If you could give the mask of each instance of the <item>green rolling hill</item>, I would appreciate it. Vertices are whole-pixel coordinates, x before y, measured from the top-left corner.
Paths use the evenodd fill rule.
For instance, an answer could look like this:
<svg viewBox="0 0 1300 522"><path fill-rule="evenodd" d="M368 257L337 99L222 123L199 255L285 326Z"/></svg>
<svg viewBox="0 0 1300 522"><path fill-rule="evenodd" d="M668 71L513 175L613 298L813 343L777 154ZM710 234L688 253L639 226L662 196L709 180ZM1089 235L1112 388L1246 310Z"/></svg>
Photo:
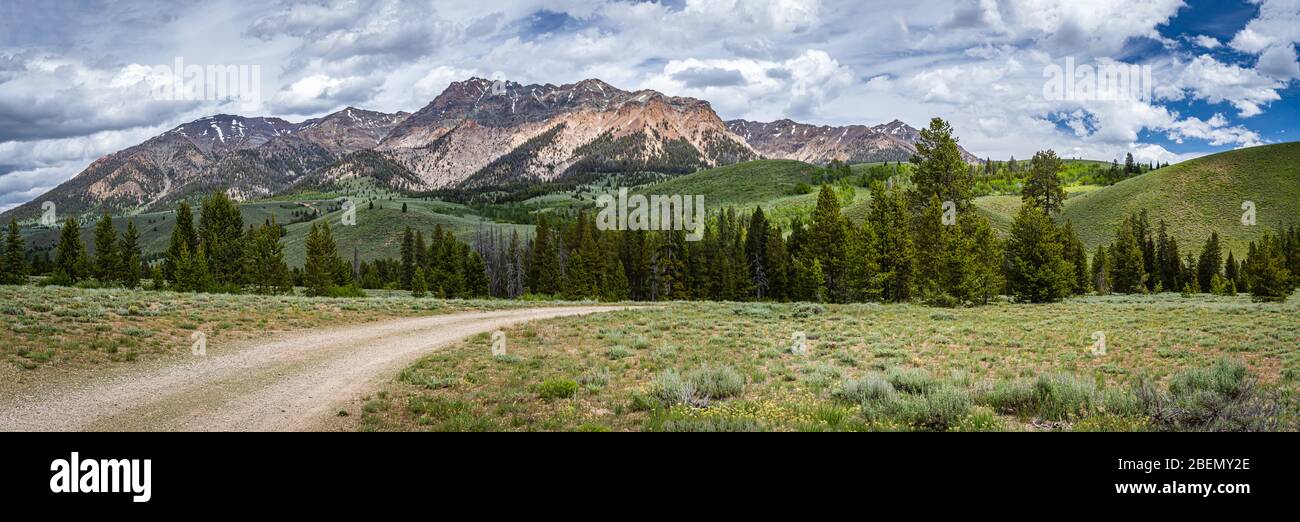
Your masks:
<svg viewBox="0 0 1300 522"><path fill-rule="evenodd" d="M1246 252L1249 242L1261 236L1265 231L1300 224L1300 141L1229 151L1188 161L1132 178L1102 189L1082 193L1067 200L1062 217L1071 220L1090 251L1113 240L1115 228L1130 213L1146 209L1153 225L1163 219L1185 253L1191 247L1197 252L1213 231L1217 231L1226 246L1241 256ZM1249 227L1241 225L1242 202L1250 200L1257 205L1257 226Z"/></svg>

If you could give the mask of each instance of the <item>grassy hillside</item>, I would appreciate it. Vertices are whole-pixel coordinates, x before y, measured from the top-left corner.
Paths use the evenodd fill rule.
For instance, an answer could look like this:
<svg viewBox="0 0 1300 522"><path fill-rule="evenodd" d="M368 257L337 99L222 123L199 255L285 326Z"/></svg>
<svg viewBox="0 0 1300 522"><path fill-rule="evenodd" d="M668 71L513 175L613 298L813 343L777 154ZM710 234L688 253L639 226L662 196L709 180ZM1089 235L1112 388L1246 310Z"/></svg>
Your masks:
<svg viewBox="0 0 1300 522"><path fill-rule="evenodd" d="M635 192L646 194L681 194L685 195L704 194L707 209L714 210L731 207L747 212L760 205L774 222L785 223L798 216L806 219L816 204L817 192L801 192L801 185L812 185L817 166L792 160L759 160L705 170L639 188ZM845 214L856 221L863 219L870 198L868 189L858 187L851 193L841 192L841 202Z"/></svg>
<svg viewBox="0 0 1300 522"><path fill-rule="evenodd" d="M801 195L798 189L799 183L810 184L812 173L818 168L806 163L790 160L759 160L705 170L647 186L637 191L648 194L704 194L707 208L716 209L730 206L745 208L783 198Z"/></svg>
<svg viewBox="0 0 1300 522"><path fill-rule="evenodd" d="M361 260L400 257L401 240L406 226L423 231L427 237L437 224L450 230L462 241L472 241L480 225L485 229L498 228L505 234L517 229L523 237L531 236L532 225L498 224L471 215L457 216L459 205L433 200L395 198L391 200L376 201L374 210L365 203L358 203L356 226L341 226L342 210L326 214L314 221L328 220L340 253L344 258L351 260L354 245ZM284 239L286 260L292 266L301 266L305 259L305 242L312 221L287 225ZM401 211L403 203L408 207L405 213Z"/></svg>
<svg viewBox="0 0 1300 522"><path fill-rule="evenodd" d="M1184 249L1200 247L1213 231L1217 231L1227 246L1241 256L1249 244L1268 230L1300 223L1300 142L1235 150L1181 163L1126 180L1109 187L1080 194L1067 200L1063 217L1073 221L1082 239L1090 250L1113 239L1115 227L1130 213L1147 208L1153 225L1163 218L1168 224L1171 235L1177 238ZM1257 226L1247 227L1240 224L1242 201L1254 201L1257 209Z"/></svg>

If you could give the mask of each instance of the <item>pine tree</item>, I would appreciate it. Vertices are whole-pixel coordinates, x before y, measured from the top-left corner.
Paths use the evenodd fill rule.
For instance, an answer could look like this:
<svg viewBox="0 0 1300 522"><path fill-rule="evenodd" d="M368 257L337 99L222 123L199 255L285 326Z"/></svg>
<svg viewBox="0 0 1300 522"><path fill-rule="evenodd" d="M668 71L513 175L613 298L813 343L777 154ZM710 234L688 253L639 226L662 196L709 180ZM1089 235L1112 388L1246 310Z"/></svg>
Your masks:
<svg viewBox="0 0 1300 522"><path fill-rule="evenodd" d="M867 220L876 237L879 255L878 264L879 270L878 277L881 299L888 302L901 302L910 298L915 270L916 254L910 229L910 218L905 197L900 188L887 191L882 183L874 182L871 187L872 201ZM791 233L791 242L795 241L795 235Z"/></svg>
<svg viewBox="0 0 1300 522"><path fill-rule="evenodd" d="M767 253L766 258L768 264L766 270L768 285L768 294L772 299L779 300L787 299L789 295L789 276L791 263L782 232L778 226L769 226L765 243Z"/></svg>
<svg viewBox="0 0 1300 522"><path fill-rule="evenodd" d="M1176 240L1168 235L1166 221L1160 220L1156 245L1156 259L1159 281L1165 291L1177 291L1182 287L1181 274L1181 259L1179 254Z"/></svg>
<svg viewBox="0 0 1300 522"><path fill-rule="evenodd" d="M1212 232L1211 236L1204 246L1197 263L1197 279L1202 292L1211 288L1211 282L1214 275L1221 275L1222 271L1222 260L1221 249L1217 232Z"/></svg>
<svg viewBox="0 0 1300 522"><path fill-rule="evenodd" d="M331 289L335 284L335 273L341 260L337 253L337 246L333 238L328 222L323 220L319 225L313 223L309 231L306 243L306 260L304 270L304 285L307 289L307 294L311 296L319 296L328 295Z"/></svg>
<svg viewBox="0 0 1300 522"><path fill-rule="evenodd" d="M212 273L213 279L217 285L236 285L242 282L243 272L241 268L244 226L238 205L222 192L215 192L205 199L200 210L200 217L198 230L199 238L207 257L206 261Z"/></svg>
<svg viewBox="0 0 1300 522"><path fill-rule="evenodd" d="M142 271L143 264L139 232L135 225L134 220L128 219L127 230L121 237L117 250L120 260L120 264L117 270L121 283L127 288L135 288L140 286L140 281L146 273Z"/></svg>
<svg viewBox="0 0 1300 522"><path fill-rule="evenodd" d="M745 238L745 256L756 298L763 299L770 294L771 279L769 273L771 269L771 264L767 258L768 252L767 246L768 230L769 226L761 207L756 206L750 217L748 228Z"/></svg>
<svg viewBox="0 0 1300 522"><path fill-rule="evenodd" d="M562 275L559 257L559 247L547 217L544 213L538 219L532 244L531 261L528 274L528 287L531 292L539 294L553 295L558 293Z"/></svg>
<svg viewBox="0 0 1300 522"><path fill-rule="evenodd" d="M102 284L110 284L117 279L117 270L119 266L119 260L116 250L117 242L116 231L109 213L105 212L97 222L94 233L94 239L95 253L93 265L93 276Z"/></svg>
<svg viewBox="0 0 1300 522"><path fill-rule="evenodd" d="M194 227L191 208L188 203L182 202L175 213L175 222L172 233L169 247L163 267L164 276L168 281L176 282L176 273L179 261L179 255L182 245L191 254L197 251L199 246L199 239Z"/></svg>
<svg viewBox="0 0 1300 522"><path fill-rule="evenodd" d="M489 282L484 261L477 252L470 251L464 256L465 288L465 296L479 298L489 296Z"/></svg>
<svg viewBox="0 0 1300 522"><path fill-rule="evenodd" d="M1093 257L1091 264L1091 269L1093 288L1099 295L1104 295L1110 292L1110 285L1108 277L1109 271L1109 265L1105 247L1099 245Z"/></svg>
<svg viewBox="0 0 1300 522"><path fill-rule="evenodd" d="M26 260L24 242L15 218L11 218L5 243L4 256L0 266L0 284L25 284L28 271Z"/></svg>
<svg viewBox="0 0 1300 522"><path fill-rule="evenodd" d="M1022 190L1022 200L1027 203L1032 201L1049 216L1058 212L1062 209L1066 196L1057 174L1063 169L1062 163L1053 150L1047 150L1036 153L1031 160L1029 176Z"/></svg>
<svg viewBox="0 0 1300 522"><path fill-rule="evenodd" d="M842 302L846 294L847 286L844 280L845 253L847 242L847 222L841 213L839 201L830 185L822 185L808 232L807 252L811 259L817 261L823 272L826 288L825 298L835 302Z"/></svg>
<svg viewBox="0 0 1300 522"><path fill-rule="evenodd" d="M427 292L427 287L426 274L423 268L419 267L416 267L413 274L411 282L411 287L412 297L420 298L425 296Z"/></svg>
<svg viewBox="0 0 1300 522"><path fill-rule="evenodd" d="M1138 240L1136 216L1130 216L1123 221L1117 232L1116 240L1108 257L1110 265L1109 279L1112 291L1119 293L1143 293L1146 289L1146 277L1142 254L1142 247Z"/></svg>
<svg viewBox="0 0 1300 522"><path fill-rule="evenodd" d="M920 214L932 198L955 203L959 212L968 210L974 195L974 180L957 144L957 139L953 137L951 125L939 118L933 118L928 128L921 130L916 146L917 150L911 161L914 165L912 179L914 186L910 200L910 208L913 215Z"/></svg>
<svg viewBox="0 0 1300 522"><path fill-rule="evenodd" d="M969 295L969 299L986 305L993 297L1001 293L1006 283L1003 267L1005 259L1004 242L999 239L987 219L977 214L967 213L965 220L971 223L970 230L964 234L973 253L973 265L970 274L970 285L973 292Z"/></svg>
<svg viewBox="0 0 1300 522"><path fill-rule="evenodd" d="M855 227L849 224L849 244L847 250L846 276L849 289L848 300L873 300L880 299L881 289L879 283L879 246L877 237L869 222L865 222L860 226Z"/></svg>
<svg viewBox="0 0 1300 522"><path fill-rule="evenodd" d="M1049 302L1059 300L1067 295L1073 285L1073 268L1064 256L1065 247L1061 242L1061 233L1048 217L1034 204L1028 203L1022 206L1013 223L1010 237L1006 249L1008 290L1019 300L1031 302Z"/></svg>
<svg viewBox="0 0 1300 522"><path fill-rule="evenodd" d="M1252 243L1250 256L1247 260L1248 279L1250 283L1250 290L1253 300L1264 302L1281 302L1286 300L1295 289L1290 273L1286 265L1285 245L1283 239L1271 232L1266 232L1257 245Z"/></svg>
<svg viewBox="0 0 1300 522"><path fill-rule="evenodd" d="M415 253L414 234L411 227L408 224L405 229L401 246L401 277L400 282L403 289L412 289L413 280L417 266L415 262Z"/></svg>
<svg viewBox="0 0 1300 522"><path fill-rule="evenodd" d="M256 228L249 227L245 244L243 266L255 293L265 294L288 293L292 291L292 283L289 269L286 262L278 226L272 221Z"/></svg>
<svg viewBox="0 0 1300 522"><path fill-rule="evenodd" d="M1087 254L1083 243L1075 231L1072 222L1067 220L1066 224L1061 229L1061 239L1064 249L1064 258L1071 264L1073 271L1071 287L1071 294L1080 295L1088 293L1093 287L1092 279L1088 264Z"/></svg>
<svg viewBox="0 0 1300 522"><path fill-rule="evenodd" d="M79 225L75 217L69 217L64 223L60 233L60 239L55 261L53 281L57 284L68 285L75 284L89 275L87 256L84 244L81 240Z"/></svg>
<svg viewBox="0 0 1300 522"><path fill-rule="evenodd" d="M1232 252L1229 251L1225 266L1224 274L1225 284L1234 286L1240 276L1239 271L1239 266Z"/></svg>

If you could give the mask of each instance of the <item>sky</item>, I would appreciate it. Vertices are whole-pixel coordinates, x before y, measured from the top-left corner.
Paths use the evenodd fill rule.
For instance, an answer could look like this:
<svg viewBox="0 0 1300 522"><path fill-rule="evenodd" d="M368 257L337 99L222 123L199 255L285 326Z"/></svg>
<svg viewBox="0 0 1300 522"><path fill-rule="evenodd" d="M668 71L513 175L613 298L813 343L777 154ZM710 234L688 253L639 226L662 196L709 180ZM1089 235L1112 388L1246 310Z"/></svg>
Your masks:
<svg viewBox="0 0 1300 522"><path fill-rule="evenodd" d="M32 199L77 174L95 160L205 115L277 116L296 122L350 106L387 112L419 110L453 82L475 77L558 85L595 77L626 90L647 89L708 100L721 118L769 121L783 118L823 125L878 124L898 119L920 128L935 116L949 120L964 147L982 158L1024 158L1049 147L1063 157L1111 160L1132 152L1138 160L1175 162L1229 149L1298 140L1300 68L1300 0L902 0L673 0L661 2L585 0L330 0L307 2L7 0L0 7L0 212ZM241 98L165 96L163 87L176 60L201 67L258 66L258 83ZM1119 65L1148 67L1150 80L1134 74L1135 93L1093 88L1086 70ZM1051 89L1053 66L1072 75L1071 90Z"/></svg>

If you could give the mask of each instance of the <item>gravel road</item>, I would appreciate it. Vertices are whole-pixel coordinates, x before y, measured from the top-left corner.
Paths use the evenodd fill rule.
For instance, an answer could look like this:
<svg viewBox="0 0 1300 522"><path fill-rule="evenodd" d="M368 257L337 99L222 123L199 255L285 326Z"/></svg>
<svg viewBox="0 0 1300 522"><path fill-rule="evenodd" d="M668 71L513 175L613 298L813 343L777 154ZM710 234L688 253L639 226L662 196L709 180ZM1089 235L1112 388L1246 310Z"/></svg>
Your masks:
<svg viewBox="0 0 1300 522"><path fill-rule="evenodd" d="M473 335L532 320L618 310L622 307L594 306L524 309L449 314L282 335L235 347L221 347L209 341L207 356L192 356L121 372L43 386L0 399L0 431L289 431L334 429L340 424L335 414L349 402L369 393L416 359L450 343Z"/></svg>

